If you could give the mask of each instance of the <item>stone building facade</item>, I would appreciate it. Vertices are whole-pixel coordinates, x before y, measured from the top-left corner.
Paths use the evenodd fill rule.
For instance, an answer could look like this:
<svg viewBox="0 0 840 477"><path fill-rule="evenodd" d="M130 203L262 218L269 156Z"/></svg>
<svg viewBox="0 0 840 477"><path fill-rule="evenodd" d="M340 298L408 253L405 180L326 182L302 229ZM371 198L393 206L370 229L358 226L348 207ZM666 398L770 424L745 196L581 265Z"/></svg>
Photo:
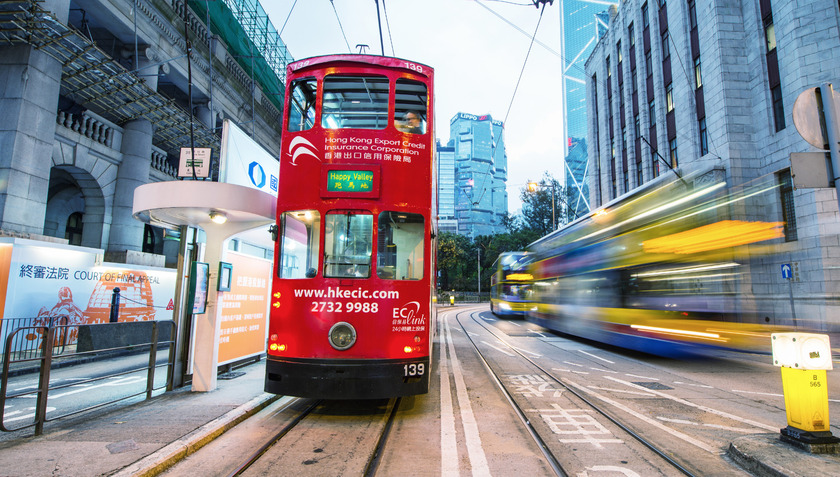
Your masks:
<svg viewBox="0 0 840 477"><path fill-rule="evenodd" d="M133 190L144 183L175 180L181 147L212 147L214 160L218 160L222 120L231 119L274 155L279 152L285 64L292 60L275 32L272 44L260 44L249 24L266 25L266 21L246 22L241 15L260 14L228 8L225 2L190 2L183 0L32 0L0 4L0 128L0 234L55 241L105 250L107 261L163 266L165 256L170 267L174 241L164 240L164 230L141 223L132 216Z"/></svg>

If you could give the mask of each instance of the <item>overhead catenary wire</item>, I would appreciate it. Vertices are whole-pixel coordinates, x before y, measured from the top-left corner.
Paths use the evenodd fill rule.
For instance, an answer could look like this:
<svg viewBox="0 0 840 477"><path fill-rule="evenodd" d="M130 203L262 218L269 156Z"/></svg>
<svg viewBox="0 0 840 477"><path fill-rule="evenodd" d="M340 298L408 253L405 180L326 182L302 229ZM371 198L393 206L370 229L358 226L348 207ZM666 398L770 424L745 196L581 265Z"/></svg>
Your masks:
<svg viewBox="0 0 840 477"><path fill-rule="evenodd" d="M292 7L291 7L282 27L279 32L278 35L282 35L283 32L289 20L292 13L293 12L297 2L297 0L295 0L293 3Z"/></svg>
<svg viewBox="0 0 840 477"><path fill-rule="evenodd" d="M352 53L352 50L348 41L336 8L333 0L329 0L332 7L339 26L341 32L349 53Z"/></svg>
<svg viewBox="0 0 840 477"><path fill-rule="evenodd" d="M385 15L387 32L388 32L389 40L391 48L392 56L396 56L393 41L393 37L391 33L389 21L385 0L382 0L383 11Z"/></svg>

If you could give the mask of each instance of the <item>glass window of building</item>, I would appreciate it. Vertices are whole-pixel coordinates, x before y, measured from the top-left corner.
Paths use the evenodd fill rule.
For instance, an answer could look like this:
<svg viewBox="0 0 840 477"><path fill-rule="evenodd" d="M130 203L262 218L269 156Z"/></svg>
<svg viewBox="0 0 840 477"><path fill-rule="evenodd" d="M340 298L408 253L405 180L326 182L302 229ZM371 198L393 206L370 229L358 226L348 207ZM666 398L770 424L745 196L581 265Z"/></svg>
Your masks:
<svg viewBox="0 0 840 477"><path fill-rule="evenodd" d="M778 173L780 197L781 202L782 216L784 223L784 233L786 242L794 241L798 240L797 228L792 185L790 170L786 169Z"/></svg>
<svg viewBox="0 0 840 477"><path fill-rule="evenodd" d="M649 120L650 124L649 127L653 128L656 124L655 100L651 99L649 103Z"/></svg>
<svg viewBox="0 0 840 477"><path fill-rule="evenodd" d="M667 112L671 113L674 109L673 92L672 83L669 83L666 87L666 102Z"/></svg>
<svg viewBox="0 0 840 477"><path fill-rule="evenodd" d="M396 80L395 99L395 112L394 122L398 130L414 134L424 134L426 130L427 106L427 89L425 84L418 81L401 78Z"/></svg>
<svg viewBox="0 0 840 477"><path fill-rule="evenodd" d="M669 141L669 151L671 164L671 168L675 168L678 167L677 140L675 138Z"/></svg>
<svg viewBox="0 0 840 477"><path fill-rule="evenodd" d="M702 87L701 66L701 61L699 56L694 59L695 86L695 88L698 89Z"/></svg>
<svg viewBox="0 0 840 477"><path fill-rule="evenodd" d="M387 211L380 214L378 220L378 229L377 276L382 279L413 280L419 280L423 278L424 250L424 220L423 215L403 212Z"/></svg>
<svg viewBox="0 0 840 477"><path fill-rule="evenodd" d="M764 27L766 39L766 47L768 53L772 51L776 48L776 39L773 19L771 13L768 16L764 18Z"/></svg>
<svg viewBox="0 0 840 477"><path fill-rule="evenodd" d="M290 103L287 108L289 115L287 129L291 132L295 132L307 130L313 127L315 119L315 108L317 89L317 80L313 78L305 78L293 81L290 87L291 91L289 98Z"/></svg>
<svg viewBox="0 0 840 477"><path fill-rule="evenodd" d="M373 225L373 215L367 212L351 211L333 211L327 214L325 222L324 261L324 277L353 278L366 278L370 276L372 249Z"/></svg>
<svg viewBox="0 0 840 477"><path fill-rule="evenodd" d="M642 18L643 24L643 29L648 29L649 27L648 6L647 2L646 2L642 4L641 11Z"/></svg>
<svg viewBox="0 0 840 477"><path fill-rule="evenodd" d="M318 267L320 240L320 226L321 222L319 212L315 210L302 210L283 213L280 218L280 257L277 272L279 278L312 278L316 276Z"/></svg>
<svg viewBox="0 0 840 477"><path fill-rule="evenodd" d="M780 85L771 89L771 93L773 105L773 111L775 126L777 132L785 128L785 122L783 102L781 86Z"/></svg>
<svg viewBox="0 0 840 477"><path fill-rule="evenodd" d="M663 61L669 58L670 54L669 41L669 35L668 30L662 33L661 41L662 55Z"/></svg>
<svg viewBox="0 0 840 477"><path fill-rule="evenodd" d="M375 76L345 76L331 75L324 78L321 125L327 129L341 129L345 128L366 129L383 129L388 125L389 97L389 83L387 78Z"/></svg>
<svg viewBox="0 0 840 477"><path fill-rule="evenodd" d="M708 143L706 121L705 117L699 120L699 130L700 148L700 152L701 156L708 153Z"/></svg>

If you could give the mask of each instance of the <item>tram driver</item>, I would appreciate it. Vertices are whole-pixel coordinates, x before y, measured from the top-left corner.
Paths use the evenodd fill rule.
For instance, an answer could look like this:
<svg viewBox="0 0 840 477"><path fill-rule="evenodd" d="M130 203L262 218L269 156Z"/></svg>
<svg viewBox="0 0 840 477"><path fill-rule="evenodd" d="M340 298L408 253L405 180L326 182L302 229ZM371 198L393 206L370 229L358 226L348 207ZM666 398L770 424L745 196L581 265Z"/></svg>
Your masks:
<svg viewBox="0 0 840 477"><path fill-rule="evenodd" d="M423 134L423 121L419 113L414 111L409 111L405 113L402 121L397 121L396 126L399 131L415 134Z"/></svg>

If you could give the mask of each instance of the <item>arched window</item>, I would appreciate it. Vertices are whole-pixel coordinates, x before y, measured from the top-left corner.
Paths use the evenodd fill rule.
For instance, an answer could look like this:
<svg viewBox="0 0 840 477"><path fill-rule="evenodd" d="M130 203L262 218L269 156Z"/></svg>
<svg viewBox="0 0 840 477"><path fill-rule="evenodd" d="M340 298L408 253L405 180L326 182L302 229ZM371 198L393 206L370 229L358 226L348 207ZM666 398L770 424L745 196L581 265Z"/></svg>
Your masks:
<svg viewBox="0 0 840 477"><path fill-rule="evenodd" d="M156 241L154 228L149 224L145 224L143 241L142 250L145 253L155 253L155 245Z"/></svg>

